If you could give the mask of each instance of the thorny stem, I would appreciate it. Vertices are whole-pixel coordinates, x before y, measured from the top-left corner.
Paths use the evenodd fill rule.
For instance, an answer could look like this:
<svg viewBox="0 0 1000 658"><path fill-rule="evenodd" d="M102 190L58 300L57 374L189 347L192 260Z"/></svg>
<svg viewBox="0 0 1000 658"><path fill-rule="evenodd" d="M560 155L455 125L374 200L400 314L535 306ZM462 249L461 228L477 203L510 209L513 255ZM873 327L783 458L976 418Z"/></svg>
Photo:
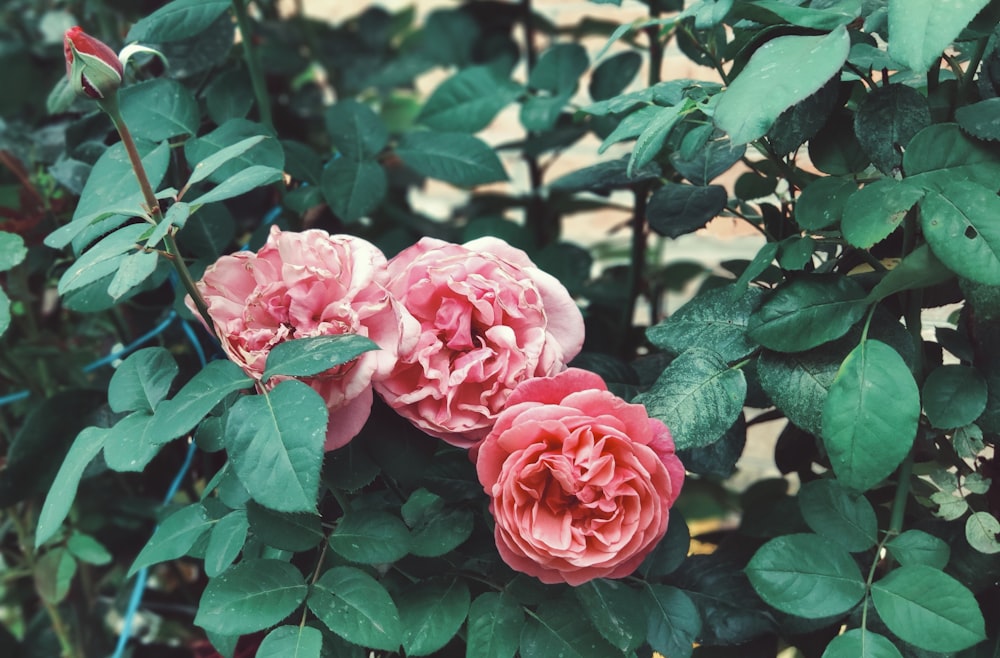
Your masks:
<svg viewBox="0 0 1000 658"><path fill-rule="evenodd" d="M530 195L526 211L526 222L534 234L536 242L539 247L544 246L554 237L546 215L540 192L543 182L543 170L536 156L530 155L525 151L524 158L528 168L530 188ZM537 62L537 52L535 44L535 31L531 0L521 0L522 19L524 34L527 71L529 77ZM537 135L533 132L528 132L527 141L531 141Z"/></svg>
<svg viewBox="0 0 1000 658"><path fill-rule="evenodd" d="M245 58L261 121L268 129L273 131L273 123L270 100L265 81L258 51L253 44L253 35L247 10L248 0L233 0L232 4L240 33Z"/></svg>
<svg viewBox="0 0 1000 658"><path fill-rule="evenodd" d="M911 450L901 465L899 471L895 494L892 505L889 529L889 536L894 536L900 534L902 530L907 499L910 491L910 483L914 462L913 450Z"/></svg>
<svg viewBox="0 0 1000 658"><path fill-rule="evenodd" d="M630 257L627 304L623 316L623 327L619 335L623 350L628 345L637 302L642 290L645 265L645 254L647 245L646 224L646 214L649 190L647 185L639 185L634 190L634 208L631 220L632 235ZM622 354L627 359L631 358L632 354Z"/></svg>
<svg viewBox="0 0 1000 658"><path fill-rule="evenodd" d="M989 41L989 37L981 37L976 43L975 47L971 55L964 74L960 80L957 97L958 101L965 99L967 92L983 58Z"/></svg>
<svg viewBox="0 0 1000 658"><path fill-rule="evenodd" d="M148 211L153 223L158 224L165 220L130 131L121 114L117 96L114 94L98 102L102 109L109 115L119 134L139 184ZM193 278L180 252L172 232L168 231L164 239L174 267L181 283L194 302L207 327L210 328L214 326L208 313L207 305L197 288Z"/></svg>
<svg viewBox="0 0 1000 658"><path fill-rule="evenodd" d="M70 636L70 632L57 606L40 595L39 597L52 623L52 628L59 642L62 658L84 658L80 648L74 644ZM34 573L36 566L35 554L29 536L28 530L17 513L10 515L13 523L19 544L29 570Z"/></svg>

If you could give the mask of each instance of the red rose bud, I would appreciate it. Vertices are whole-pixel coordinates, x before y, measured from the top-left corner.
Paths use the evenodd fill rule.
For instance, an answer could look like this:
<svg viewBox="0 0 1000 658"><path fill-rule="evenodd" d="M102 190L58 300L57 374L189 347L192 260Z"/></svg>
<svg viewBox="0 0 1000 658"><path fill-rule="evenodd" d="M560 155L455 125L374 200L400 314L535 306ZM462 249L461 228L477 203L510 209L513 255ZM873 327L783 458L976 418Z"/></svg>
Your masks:
<svg viewBox="0 0 1000 658"><path fill-rule="evenodd" d="M72 87L77 94L81 94L93 99L103 99L114 93L120 87L123 76L123 67L118 57L110 47L87 34L77 25L66 31L64 38L64 48L68 78Z"/></svg>

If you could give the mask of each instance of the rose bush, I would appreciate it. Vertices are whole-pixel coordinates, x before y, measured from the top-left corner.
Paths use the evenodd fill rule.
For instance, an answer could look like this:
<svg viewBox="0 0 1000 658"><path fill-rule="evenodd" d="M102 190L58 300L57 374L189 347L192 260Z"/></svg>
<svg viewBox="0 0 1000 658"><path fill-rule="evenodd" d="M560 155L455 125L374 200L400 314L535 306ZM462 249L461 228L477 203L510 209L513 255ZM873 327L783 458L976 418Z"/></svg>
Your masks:
<svg viewBox="0 0 1000 658"><path fill-rule="evenodd" d="M401 357L389 376L376 382L376 390L394 409L423 431L460 447L470 447L485 437L516 386L529 378L557 374L581 349L584 336L583 318L574 300L558 280L537 268L525 253L497 238L485 237L460 245L425 237L390 260L388 288L420 323L420 336L415 350Z"/></svg>
<svg viewBox="0 0 1000 658"><path fill-rule="evenodd" d="M328 451L344 445L360 431L371 413L372 383L390 374L398 356L412 350L418 334L415 321L384 287L387 278L386 259L379 249L359 237L329 234L317 229L294 233L272 227L266 244L256 253L242 252L220 257L205 273L197 287L205 299L217 335L226 354L249 375L260 380L271 348L289 339L326 335L357 334L373 340L381 349L365 353L349 363L304 380L324 398L331 413L325 446Z"/></svg>
<svg viewBox="0 0 1000 658"><path fill-rule="evenodd" d="M669 510L683 486L685 471L675 453L670 432L661 421L649 418L643 406L628 403L609 392L603 380L594 373L573 368L549 378L528 379L514 390L491 432L475 450L478 478L491 499L490 509L496 521L495 536L500 555L509 566L549 584L564 582L575 586L596 578L621 578L633 572L666 532Z"/></svg>

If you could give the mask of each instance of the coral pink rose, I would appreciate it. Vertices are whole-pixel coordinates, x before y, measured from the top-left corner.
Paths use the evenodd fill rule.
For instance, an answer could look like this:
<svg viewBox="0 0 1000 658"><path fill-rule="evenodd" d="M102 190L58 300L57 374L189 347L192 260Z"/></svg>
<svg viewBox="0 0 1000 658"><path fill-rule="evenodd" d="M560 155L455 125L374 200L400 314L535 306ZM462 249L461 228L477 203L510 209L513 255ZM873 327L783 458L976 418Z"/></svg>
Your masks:
<svg viewBox="0 0 1000 658"><path fill-rule="evenodd" d="M595 578L621 578L632 573L667 531L668 513L683 484L685 471L675 452L670 432L661 421L649 418L643 406L625 402L608 391L601 377L582 370L570 369L555 376L526 381L517 388L486 439L474 450L479 480L490 497L490 510L495 519L495 538L501 557L509 566L549 584L564 582L575 586Z"/></svg>
<svg viewBox="0 0 1000 658"><path fill-rule="evenodd" d="M356 334L370 338L381 349L368 352L348 363L304 380L323 397L330 411L325 450L339 448L360 432L370 414L372 402L372 382L390 374L399 354L415 346L418 328L415 321L384 287L388 274L384 254L364 239L345 235L332 236L320 229L286 233L273 226L266 244L257 253L245 252L224 256L207 269L197 286L204 299L225 353L251 377L261 378L269 350L285 340L323 335Z"/></svg>
<svg viewBox="0 0 1000 658"><path fill-rule="evenodd" d="M584 336L583 315L560 281L538 269L524 252L497 238L485 237L461 246L426 237L389 261L389 289L419 321L422 331L415 351L398 362L390 377L375 384L377 391L391 407L423 431L459 447L470 447L486 436L516 385L530 378L556 374L580 351Z"/></svg>

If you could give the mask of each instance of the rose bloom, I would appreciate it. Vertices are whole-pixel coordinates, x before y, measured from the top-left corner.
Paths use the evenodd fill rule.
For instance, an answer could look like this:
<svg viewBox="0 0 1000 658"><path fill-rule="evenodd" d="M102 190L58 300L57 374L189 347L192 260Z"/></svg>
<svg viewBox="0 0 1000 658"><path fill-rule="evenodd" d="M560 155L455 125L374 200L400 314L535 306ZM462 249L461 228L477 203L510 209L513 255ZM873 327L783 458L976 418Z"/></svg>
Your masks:
<svg viewBox="0 0 1000 658"><path fill-rule="evenodd" d="M389 405L423 431L459 447L470 447L485 437L516 386L527 379L561 372L582 347L584 330L582 314L561 282L537 268L524 252L495 237L484 237L459 246L426 237L389 261L389 289L421 324L421 334L413 354L401 358L389 377L376 383L376 389Z"/></svg>
<svg viewBox="0 0 1000 658"><path fill-rule="evenodd" d="M249 375L260 380L269 350L285 340L325 335L358 334L373 340L381 349L365 353L354 360L313 377L302 378L325 399L330 415L325 450L341 447L358 434L369 417L373 398L371 382L389 375L399 354L414 347L418 329L414 320L384 287L387 274L385 257L378 248L363 239L345 235L332 236L320 229L286 233L273 226L266 244L257 253L241 252L224 256L208 268L197 286L206 302L208 310L225 353ZM192 299L186 301L193 311Z"/></svg>
<svg viewBox="0 0 1000 658"><path fill-rule="evenodd" d="M596 578L622 578L632 573L666 533L669 510L682 488L685 473L666 425L648 417L644 406L628 403L609 392L600 376L583 370L570 369L553 377L528 380L517 387L485 440L474 450L479 480L490 497L490 510L495 519L495 538L501 557L513 569L534 576L546 584L565 583L575 586Z"/></svg>

